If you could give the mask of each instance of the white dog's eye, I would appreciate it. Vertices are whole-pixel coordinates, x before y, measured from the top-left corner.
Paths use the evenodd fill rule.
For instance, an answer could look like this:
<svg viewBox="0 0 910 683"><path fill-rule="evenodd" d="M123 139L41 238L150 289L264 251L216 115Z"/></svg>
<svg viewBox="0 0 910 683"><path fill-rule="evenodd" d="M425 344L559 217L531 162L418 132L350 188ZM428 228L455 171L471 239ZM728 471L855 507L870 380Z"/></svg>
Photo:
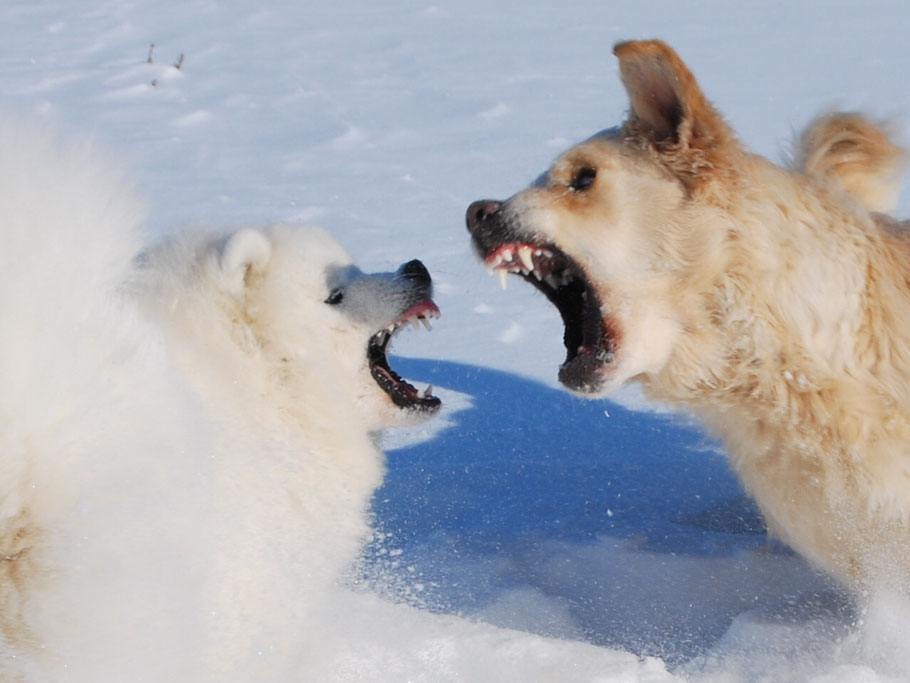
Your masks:
<svg viewBox="0 0 910 683"><path fill-rule="evenodd" d="M585 167L577 170L570 184L570 188L574 191L579 192L589 189L594 183L596 176L596 169L592 167Z"/></svg>
<svg viewBox="0 0 910 683"><path fill-rule="evenodd" d="M344 297L344 293L342 289L336 287L329 295L325 302L326 303L332 305L340 304Z"/></svg>

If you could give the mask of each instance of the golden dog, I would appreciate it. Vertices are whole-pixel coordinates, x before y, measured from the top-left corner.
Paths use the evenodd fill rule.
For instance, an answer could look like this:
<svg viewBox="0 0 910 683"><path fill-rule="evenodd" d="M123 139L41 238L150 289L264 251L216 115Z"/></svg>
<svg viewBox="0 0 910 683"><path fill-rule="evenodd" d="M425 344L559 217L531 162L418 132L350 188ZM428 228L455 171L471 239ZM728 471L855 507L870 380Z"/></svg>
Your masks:
<svg viewBox="0 0 910 683"><path fill-rule="evenodd" d="M814 563L855 588L886 582L901 587L910 579L910 247L899 226L879 212L892 209L904 156L880 127L855 114L829 114L818 119L799 140L791 169L746 152L675 52L661 41L620 43L614 49L631 106L626 121L564 152L535 184L504 201L476 201L467 210L467 224L476 249L489 268L518 274L545 294L564 319L567 356L559 371L560 381L573 392L602 397L629 380L640 381L652 397L690 410L724 441L732 466L760 507L771 530Z"/></svg>

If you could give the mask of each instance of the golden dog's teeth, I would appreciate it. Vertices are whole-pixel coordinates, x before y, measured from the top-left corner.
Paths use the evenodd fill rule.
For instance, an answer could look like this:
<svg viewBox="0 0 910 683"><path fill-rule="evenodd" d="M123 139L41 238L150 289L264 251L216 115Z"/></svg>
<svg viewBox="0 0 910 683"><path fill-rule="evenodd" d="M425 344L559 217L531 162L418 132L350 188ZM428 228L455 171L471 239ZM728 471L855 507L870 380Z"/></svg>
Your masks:
<svg viewBox="0 0 910 683"><path fill-rule="evenodd" d="M502 289L505 290L507 287L507 278L508 272L504 269L500 269L496 272L498 272L500 284Z"/></svg>
<svg viewBox="0 0 910 683"><path fill-rule="evenodd" d="M522 246L518 248L518 255L521 262L529 272L534 270L534 265L532 251L530 247L526 246Z"/></svg>

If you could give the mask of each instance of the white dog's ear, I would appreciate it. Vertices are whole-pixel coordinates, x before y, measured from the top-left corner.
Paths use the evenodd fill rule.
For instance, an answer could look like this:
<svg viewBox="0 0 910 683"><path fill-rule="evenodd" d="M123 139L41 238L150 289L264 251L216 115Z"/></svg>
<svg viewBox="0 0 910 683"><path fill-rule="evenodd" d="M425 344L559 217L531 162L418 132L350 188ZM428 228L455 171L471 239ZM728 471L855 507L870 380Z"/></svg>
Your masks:
<svg viewBox="0 0 910 683"><path fill-rule="evenodd" d="M614 54L618 57L622 81L630 98L630 114L626 127L630 134L644 139L646 143L660 153L661 159L685 181L693 185L709 177L711 170L723 168L724 157L739 148L731 130L702 93L693 75L672 48L660 41L625 41L614 46Z"/></svg>
<svg viewBox="0 0 910 683"><path fill-rule="evenodd" d="M258 230L252 229L242 229L229 236L222 246L218 263L225 288L232 292L237 293L242 291L248 280L250 273L258 272L265 268L271 256L271 244L265 234Z"/></svg>

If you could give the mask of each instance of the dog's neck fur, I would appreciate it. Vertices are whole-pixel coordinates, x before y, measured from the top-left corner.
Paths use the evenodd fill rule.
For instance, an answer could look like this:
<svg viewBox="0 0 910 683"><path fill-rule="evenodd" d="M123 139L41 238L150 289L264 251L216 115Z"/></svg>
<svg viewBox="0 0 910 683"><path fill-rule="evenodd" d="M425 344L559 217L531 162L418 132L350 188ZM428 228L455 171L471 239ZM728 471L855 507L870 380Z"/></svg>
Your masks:
<svg viewBox="0 0 910 683"><path fill-rule="evenodd" d="M840 209L827 211L823 225L817 222L818 210L802 212L796 197L782 197L781 204L739 202L739 213L718 212L718 221L728 223L706 227L726 232L722 253L698 261L699 272L685 275L702 283L687 299L678 301L687 330L667 367L649 382L663 397L686 400L708 393L713 403L725 393L736 394L734 403L741 406L744 396L783 420L800 422L805 409L799 397L819 391L838 391L834 384L850 383L866 387L879 399L905 406L910 400L910 372L890 368L887 377L880 370L881 364L910 356L910 253L904 240L882 229L875 218L842 198L828 196L822 204ZM873 319L878 310L865 304L885 298L908 315L886 319ZM701 348L708 340L715 355L696 364L689 363L689 340ZM835 192L804 178L794 179L808 186L800 195L810 200ZM782 194L794 175L755 158L752 163L765 165L769 183L775 176L790 175L781 185ZM868 259L869 251L877 251L882 258ZM798 250L791 248L796 241L804 245ZM768 367L780 369L769 374Z"/></svg>
<svg viewBox="0 0 910 683"><path fill-rule="evenodd" d="M885 533L884 528L910 520L910 500L902 493L908 473L894 453L906 451L910 436L910 255L906 241L832 185L779 168L759 158L748 158L752 178L761 177L764 188L776 187L780 202L747 201L749 188L718 184L742 193L735 202L725 201L718 190L711 199L721 198L716 224L700 228L726 232L722 252L699 261L699 288L679 287L678 291L698 292L677 302L686 326L679 343L664 370L643 379L650 396L683 406L700 417L726 443L732 464L761 505L772 529L810 557L831 568L831 557L840 557L835 572L852 583L889 570L902 549L863 538L854 521L874 510L883 523L871 536L906 538L906 534ZM820 519L807 508L828 510L826 524L840 526L837 534L792 523L794 519ZM854 553L826 547L818 538L854 538ZM875 545L880 559L876 571L858 549ZM795 470L804 486L796 493L791 485ZM889 416L884 423L866 418L868 414ZM888 300L889 307L869 304Z"/></svg>

